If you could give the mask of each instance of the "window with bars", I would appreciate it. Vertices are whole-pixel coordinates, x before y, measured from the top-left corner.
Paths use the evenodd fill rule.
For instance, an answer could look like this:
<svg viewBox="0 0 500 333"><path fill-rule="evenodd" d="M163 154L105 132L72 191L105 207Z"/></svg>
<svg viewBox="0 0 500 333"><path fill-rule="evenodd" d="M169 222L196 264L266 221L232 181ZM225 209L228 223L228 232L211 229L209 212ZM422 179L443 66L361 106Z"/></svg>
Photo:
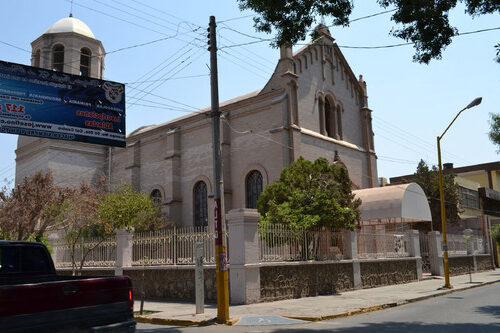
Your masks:
<svg viewBox="0 0 500 333"><path fill-rule="evenodd" d="M463 207L475 209L480 209L479 196L478 192L461 186L459 186L460 203Z"/></svg>
<svg viewBox="0 0 500 333"><path fill-rule="evenodd" d="M160 205L162 202L162 195L160 190L156 189L155 189L151 192L150 197L155 204Z"/></svg>
<svg viewBox="0 0 500 333"><path fill-rule="evenodd" d="M257 201L263 189L263 182L262 175L258 170L253 170L247 175L245 184L246 194L246 208L253 208L253 209L257 208Z"/></svg>
<svg viewBox="0 0 500 333"><path fill-rule="evenodd" d="M81 49L80 62L80 75L88 77L90 76L91 64L91 51L87 48L83 48Z"/></svg>
<svg viewBox="0 0 500 333"><path fill-rule="evenodd" d="M207 188L205 182L200 181L195 184L193 192L194 214L194 226L208 226L208 220L207 197Z"/></svg>
<svg viewBox="0 0 500 333"><path fill-rule="evenodd" d="M64 46L60 44L58 44L53 47L52 58L52 70L63 72L64 68L64 55L65 49L64 51Z"/></svg>

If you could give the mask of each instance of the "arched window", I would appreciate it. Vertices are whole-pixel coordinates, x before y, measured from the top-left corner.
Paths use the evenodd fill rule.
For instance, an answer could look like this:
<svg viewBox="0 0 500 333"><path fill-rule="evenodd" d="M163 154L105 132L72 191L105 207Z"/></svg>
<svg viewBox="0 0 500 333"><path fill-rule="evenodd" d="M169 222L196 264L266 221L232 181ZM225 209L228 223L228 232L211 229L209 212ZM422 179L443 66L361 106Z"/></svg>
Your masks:
<svg viewBox="0 0 500 333"><path fill-rule="evenodd" d="M52 58L52 70L58 71L61 72L64 70L64 46L60 44L58 44L53 47Z"/></svg>
<svg viewBox="0 0 500 333"><path fill-rule="evenodd" d="M162 195L160 190L159 189L155 189L151 192L150 197L154 204L161 205L162 201Z"/></svg>
<svg viewBox="0 0 500 333"><path fill-rule="evenodd" d="M81 50L80 63L80 75L85 76L90 76L91 70L91 51L87 48L82 48Z"/></svg>
<svg viewBox="0 0 500 333"><path fill-rule="evenodd" d="M208 220L207 197L207 188L205 182L200 181L195 184L193 192L194 214L194 226L208 226Z"/></svg>
<svg viewBox="0 0 500 333"><path fill-rule="evenodd" d="M298 100L298 89L297 85L295 81L291 81L291 90L292 118L292 123L296 125L299 125L299 119Z"/></svg>
<svg viewBox="0 0 500 333"><path fill-rule="evenodd" d="M258 170L253 170L247 175L245 183L246 195L246 208L253 208L253 209L257 208L257 201L260 195L263 190L263 182L262 175Z"/></svg>
<svg viewBox="0 0 500 333"><path fill-rule="evenodd" d="M34 55L34 59L33 63L34 67L38 67L39 69L40 65L40 50L37 50Z"/></svg>
<svg viewBox="0 0 500 333"><path fill-rule="evenodd" d="M330 103L328 99L326 99L324 105L324 109L325 115L324 120L325 118L325 125L326 135L329 137L333 137L334 135L333 119L332 114L332 109Z"/></svg>
<svg viewBox="0 0 500 333"><path fill-rule="evenodd" d="M342 108L339 104L337 107L337 119L338 131L338 135L340 139L343 139L342 119Z"/></svg>

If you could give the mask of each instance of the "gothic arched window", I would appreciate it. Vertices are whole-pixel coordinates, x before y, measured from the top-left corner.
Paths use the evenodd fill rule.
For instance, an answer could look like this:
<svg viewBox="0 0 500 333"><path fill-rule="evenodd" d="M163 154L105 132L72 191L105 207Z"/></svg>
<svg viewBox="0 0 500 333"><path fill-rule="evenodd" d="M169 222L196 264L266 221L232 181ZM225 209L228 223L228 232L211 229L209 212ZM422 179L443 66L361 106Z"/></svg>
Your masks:
<svg viewBox="0 0 500 333"><path fill-rule="evenodd" d="M326 99L324 104L325 120L325 125L326 135L329 137L334 137L333 117L332 113L332 109L330 103L328 99Z"/></svg>
<svg viewBox="0 0 500 333"><path fill-rule="evenodd" d="M194 185L193 196L194 220L194 226L208 226L208 220L207 197L207 188L205 182L199 181Z"/></svg>
<svg viewBox="0 0 500 333"><path fill-rule="evenodd" d="M343 139L343 135L342 120L342 108L339 104L337 107L337 119L338 131L338 135L341 140Z"/></svg>
<svg viewBox="0 0 500 333"><path fill-rule="evenodd" d="M63 72L64 68L64 46L60 44L58 44L53 47L52 58L52 70Z"/></svg>
<svg viewBox="0 0 500 333"><path fill-rule="evenodd" d="M159 189L155 189L151 192L150 197L155 204L160 205L162 202L162 195L160 190Z"/></svg>
<svg viewBox="0 0 500 333"><path fill-rule="evenodd" d="M81 49L80 62L80 75L85 76L90 76L91 70L91 51L87 48L83 48Z"/></svg>
<svg viewBox="0 0 500 333"><path fill-rule="evenodd" d="M260 195L263 190L263 180L262 175L258 170L253 170L247 175L245 183L246 197L246 208L253 208L253 209L257 208L257 201Z"/></svg>

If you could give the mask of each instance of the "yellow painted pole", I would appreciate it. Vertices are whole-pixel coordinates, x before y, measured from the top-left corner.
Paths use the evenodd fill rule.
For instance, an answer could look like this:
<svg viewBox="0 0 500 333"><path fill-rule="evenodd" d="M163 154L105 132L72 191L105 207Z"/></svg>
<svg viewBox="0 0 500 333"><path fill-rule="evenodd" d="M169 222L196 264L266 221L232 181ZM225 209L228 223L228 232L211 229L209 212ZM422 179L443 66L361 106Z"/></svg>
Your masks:
<svg viewBox="0 0 500 333"><path fill-rule="evenodd" d="M210 16L209 30L210 48L211 98L212 112L211 110L212 122L213 158L214 180L214 217L215 227L216 265L217 303L217 321L222 324L227 324L229 320L229 301L227 260L227 252L223 241L222 214L224 214L221 204L221 198L223 194L222 185L222 169L220 139L220 118L218 88L217 59L216 28L215 16Z"/></svg>
<svg viewBox="0 0 500 333"><path fill-rule="evenodd" d="M437 140L438 159L439 169L439 175L438 173L439 181L440 200L441 214L442 236L443 240L442 244L444 265L445 283L444 288L453 288L450 284L449 274L448 251L447 244L446 221L445 205L444 196L443 182L442 167L441 159L440 140L441 139L438 135Z"/></svg>
<svg viewBox="0 0 500 333"><path fill-rule="evenodd" d="M442 135L437 137L438 162L439 166L439 179L440 201L441 214L442 232L443 241L442 245L443 249L445 282L444 288L453 288L450 284L449 277L448 249L447 245L446 222L445 204L444 197L443 181L442 168L441 158L440 141L441 139L459 116L464 110L471 108L480 104L483 98L479 97L470 102L466 107L459 111L455 117L442 134Z"/></svg>

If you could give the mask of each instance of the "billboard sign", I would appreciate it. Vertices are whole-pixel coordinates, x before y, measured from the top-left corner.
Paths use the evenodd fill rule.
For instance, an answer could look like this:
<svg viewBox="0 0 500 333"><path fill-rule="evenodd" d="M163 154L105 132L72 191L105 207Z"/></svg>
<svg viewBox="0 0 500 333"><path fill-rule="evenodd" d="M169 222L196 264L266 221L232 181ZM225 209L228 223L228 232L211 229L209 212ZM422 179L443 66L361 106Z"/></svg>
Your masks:
<svg viewBox="0 0 500 333"><path fill-rule="evenodd" d="M125 147L125 89L124 84L47 70L18 64L0 61L0 133L4 133L74 141L121 147Z"/></svg>

